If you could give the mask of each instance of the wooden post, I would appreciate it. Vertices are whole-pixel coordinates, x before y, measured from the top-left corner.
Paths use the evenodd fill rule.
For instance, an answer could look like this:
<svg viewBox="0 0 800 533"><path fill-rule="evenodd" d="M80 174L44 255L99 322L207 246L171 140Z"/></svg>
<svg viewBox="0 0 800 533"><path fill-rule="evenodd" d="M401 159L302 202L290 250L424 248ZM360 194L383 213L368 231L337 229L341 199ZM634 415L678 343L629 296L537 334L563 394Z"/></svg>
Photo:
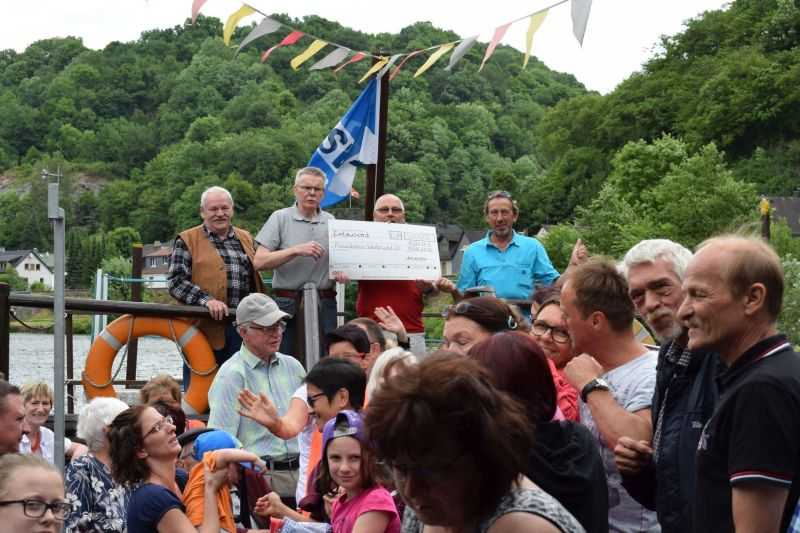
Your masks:
<svg viewBox="0 0 800 533"><path fill-rule="evenodd" d="M10 338L10 304L9 300L10 290L10 286L4 283L0 283L0 371L4 376L4 380L10 380L9 370Z"/></svg>
<svg viewBox="0 0 800 533"><path fill-rule="evenodd" d="M760 202L759 206L761 214L761 223L762 221L761 230L762 237L765 241L769 242L771 238L770 205L769 200L765 197L763 197Z"/></svg>
<svg viewBox="0 0 800 533"><path fill-rule="evenodd" d="M377 198L384 194L384 185L388 116L389 76L385 75L380 78L380 93L378 126L379 130L378 135L378 158L376 164L367 166L367 176L364 220L369 221L373 220L374 205ZM374 56L373 64L379 60ZM380 51L375 55L380 56Z"/></svg>
<svg viewBox="0 0 800 533"><path fill-rule="evenodd" d="M127 355L126 380L132 381L136 379L136 374L138 354L138 339L133 338L128 342ZM139 243L132 244L132 272L131 276L133 280L142 280L143 260L143 245ZM131 282L131 302L142 302L142 283L138 281Z"/></svg>

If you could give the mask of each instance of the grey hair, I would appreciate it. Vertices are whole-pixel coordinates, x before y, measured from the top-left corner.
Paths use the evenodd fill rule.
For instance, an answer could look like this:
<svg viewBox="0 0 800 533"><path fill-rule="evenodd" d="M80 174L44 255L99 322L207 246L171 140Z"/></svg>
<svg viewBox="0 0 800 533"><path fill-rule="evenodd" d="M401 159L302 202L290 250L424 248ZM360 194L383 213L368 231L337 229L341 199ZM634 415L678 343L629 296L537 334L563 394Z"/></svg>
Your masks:
<svg viewBox="0 0 800 533"><path fill-rule="evenodd" d="M203 209L208 195L212 193L221 193L225 194L232 207L234 203L231 193L226 189L222 187L218 186L213 186L206 189L201 195L200 204L200 208Z"/></svg>
<svg viewBox="0 0 800 533"><path fill-rule="evenodd" d="M296 174L294 183L297 185L303 175L310 175L322 178L325 183L327 180L326 174L319 167L307 166L309 167L304 167L298 170Z"/></svg>
<svg viewBox="0 0 800 533"><path fill-rule="evenodd" d="M373 393L380 387L381 380L385 378L384 373L388 365L392 362L402 360L407 364L414 364L418 363L417 357L412 353L400 347L395 347L385 351L376 359L369 376L366 388L366 398L371 398Z"/></svg>
<svg viewBox="0 0 800 533"><path fill-rule="evenodd" d="M403 210L405 213L405 209L404 204L401 198L394 194L388 193L381 196L375 201L375 205L377 205L378 201L385 197L392 197L397 199L400 204L400 206Z"/></svg>
<svg viewBox="0 0 800 533"><path fill-rule="evenodd" d="M116 398L108 397L99 397L94 399L82 408L78 418L76 435L85 441L90 451L97 452L103 449L106 445L105 429L116 417L120 413L130 407L126 403Z"/></svg>
<svg viewBox="0 0 800 533"><path fill-rule="evenodd" d="M619 266L620 273L627 279L630 268L643 263L651 263L657 260L662 259L670 263L674 272L680 280L683 280L689 263L693 256L692 252L683 246L673 241L666 239L650 239L641 241L634 246L627 252Z"/></svg>

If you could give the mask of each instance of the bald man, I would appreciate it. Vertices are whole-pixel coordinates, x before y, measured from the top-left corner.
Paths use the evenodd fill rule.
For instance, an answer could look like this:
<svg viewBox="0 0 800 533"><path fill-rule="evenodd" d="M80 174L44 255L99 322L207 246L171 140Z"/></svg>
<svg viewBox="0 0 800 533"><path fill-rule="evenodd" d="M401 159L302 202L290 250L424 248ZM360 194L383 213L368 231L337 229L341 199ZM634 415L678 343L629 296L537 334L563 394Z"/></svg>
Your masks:
<svg viewBox="0 0 800 533"><path fill-rule="evenodd" d="M435 291L432 283L421 280L360 280L358 284L358 295L356 305L357 314L361 317L368 317L382 324L387 322L387 316L396 315L404 326L412 352L419 357L426 355L424 325L422 319L425 295ZM376 200L372 220L379 222L403 224L406 222L404 205L400 198L392 194L385 194ZM394 312L387 315L388 309Z"/></svg>

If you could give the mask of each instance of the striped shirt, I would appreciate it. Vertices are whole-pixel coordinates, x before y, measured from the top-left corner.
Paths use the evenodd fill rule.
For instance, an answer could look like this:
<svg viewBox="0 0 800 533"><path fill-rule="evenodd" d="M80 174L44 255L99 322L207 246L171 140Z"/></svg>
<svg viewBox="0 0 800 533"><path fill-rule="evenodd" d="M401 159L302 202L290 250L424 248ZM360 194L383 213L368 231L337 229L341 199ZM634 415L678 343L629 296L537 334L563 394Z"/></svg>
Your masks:
<svg viewBox="0 0 800 533"><path fill-rule="evenodd" d="M302 383L305 377L305 371L301 364L293 357L276 352L268 363L251 353L243 343L241 349L221 366L208 393L210 412L208 426L224 430L237 437L245 449L261 456L281 457L291 454L295 455L299 452L297 438L284 440L275 436L267 429L257 422L240 415L238 397L241 390L246 388L257 394L264 393L270 398L281 416L286 415L293 394Z"/></svg>

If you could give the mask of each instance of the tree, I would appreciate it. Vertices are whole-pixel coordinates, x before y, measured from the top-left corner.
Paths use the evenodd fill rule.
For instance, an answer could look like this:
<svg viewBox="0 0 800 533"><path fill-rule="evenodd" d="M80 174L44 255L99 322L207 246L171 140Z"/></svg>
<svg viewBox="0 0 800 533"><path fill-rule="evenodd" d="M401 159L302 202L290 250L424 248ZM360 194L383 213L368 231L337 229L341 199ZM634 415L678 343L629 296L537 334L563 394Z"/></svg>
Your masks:
<svg viewBox="0 0 800 533"><path fill-rule="evenodd" d="M19 275L13 267L9 266L4 271L0 273L0 283L4 283L9 285L12 291L23 291L28 289L28 284L27 280Z"/></svg>

